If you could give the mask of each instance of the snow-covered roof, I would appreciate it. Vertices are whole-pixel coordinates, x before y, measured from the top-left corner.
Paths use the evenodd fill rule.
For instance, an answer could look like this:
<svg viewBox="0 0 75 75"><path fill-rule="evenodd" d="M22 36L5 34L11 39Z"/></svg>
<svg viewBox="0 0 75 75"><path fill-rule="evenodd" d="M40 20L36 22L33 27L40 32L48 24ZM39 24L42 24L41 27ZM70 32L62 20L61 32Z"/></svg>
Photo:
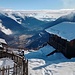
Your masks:
<svg viewBox="0 0 75 75"><path fill-rule="evenodd" d="M58 24L54 26L47 29L46 30L48 33L57 35L63 38L63 39L67 39L67 41L71 41L71 40L75 39L75 23L71 22L65 22Z"/></svg>
<svg viewBox="0 0 75 75"><path fill-rule="evenodd" d="M5 40L1 38L0 39L0 43L2 43L7 44Z"/></svg>

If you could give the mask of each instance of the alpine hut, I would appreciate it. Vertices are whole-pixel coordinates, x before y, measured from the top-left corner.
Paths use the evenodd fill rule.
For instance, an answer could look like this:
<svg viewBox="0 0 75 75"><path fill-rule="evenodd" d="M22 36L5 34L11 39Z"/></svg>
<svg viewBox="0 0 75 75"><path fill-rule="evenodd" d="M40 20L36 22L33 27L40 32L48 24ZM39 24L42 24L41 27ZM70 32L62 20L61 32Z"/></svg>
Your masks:
<svg viewBox="0 0 75 75"><path fill-rule="evenodd" d="M52 46L58 51L56 52L60 52L64 54L64 56L67 56L65 57L70 58L75 57L75 23L73 22L63 22L61 23L47 29L46 28L46 33L47 31L50 35L48 43Z"/></svg>

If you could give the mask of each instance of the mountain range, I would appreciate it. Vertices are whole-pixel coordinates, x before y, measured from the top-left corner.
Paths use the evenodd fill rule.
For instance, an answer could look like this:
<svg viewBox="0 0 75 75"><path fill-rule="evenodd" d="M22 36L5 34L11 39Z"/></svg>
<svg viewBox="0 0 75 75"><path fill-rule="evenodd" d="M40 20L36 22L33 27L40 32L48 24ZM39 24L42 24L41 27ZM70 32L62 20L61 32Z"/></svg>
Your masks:
<svg viewBox="0 0 75 75"><path fill-rule="evenodd" d="M64 9L62 10L46 10L30 11L23 11L25 10L21 11L7 10L0 10L0 38L2 38L6 40L9 45L17 47L23 47L32 48L36 48L40 47L47 42L49 37L47 31L46 33L45 30L46 29L50 27L58 24L62 22L75 22L75 11L74 9L70 10L72 9L64 10ZM46 37L47 35L48 37Z"/></svg>

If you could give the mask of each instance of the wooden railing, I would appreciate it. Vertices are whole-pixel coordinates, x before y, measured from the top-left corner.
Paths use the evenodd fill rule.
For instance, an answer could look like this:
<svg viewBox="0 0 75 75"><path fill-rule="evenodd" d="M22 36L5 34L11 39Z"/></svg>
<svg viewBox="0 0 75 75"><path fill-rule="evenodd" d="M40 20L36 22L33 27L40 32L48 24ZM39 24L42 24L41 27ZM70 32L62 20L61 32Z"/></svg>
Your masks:
<svg viewBox="0 0 75 75"><path fill-rule="evenodd" d="M1 50L0 53L0 58L7 58L5 57L12 59L14 62L15 63L13 67L12 68L9 66L8 65L5 69L4 67L0 69L0 73L2 73L0 75L23 75L28 75L28 60L27 60L22 56L17 55L12 52L9 52ZM11 74L10 73L11 68L13 71L13 73Z"/></svg>
<svg viewBox="0 0 75 75"><path fill-rule="evenodd" d="M8 66L0 68L0 75L13 75L13 74L15 75L14 72L16 71L17 72L16 70L17 70L17 65L14 65L13 67ZM14 70L15 69L15 71ZM17 75L17 74L16 75Z"/></svg>

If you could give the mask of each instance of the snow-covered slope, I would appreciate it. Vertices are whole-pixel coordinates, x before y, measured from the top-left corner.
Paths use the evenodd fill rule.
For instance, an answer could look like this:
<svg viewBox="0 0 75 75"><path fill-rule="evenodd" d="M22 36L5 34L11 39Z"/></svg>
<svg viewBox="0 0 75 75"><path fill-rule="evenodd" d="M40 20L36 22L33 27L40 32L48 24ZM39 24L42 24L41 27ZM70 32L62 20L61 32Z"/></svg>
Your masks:
<svg viewBox="0 0 75 75"><path fill-rule="evenodd" d="M0 61L0 68L7 67L8 66L13 67L14 65L14 64L13 60L12 60L8 58L1 58Z"/></svg>
<svg viewBox="0 0 75 75"><path fill-rule="evenodd" d="M5 39L0 38L0 43L2 43L7 44L5 40Z"/></svg>
<svg viewBox="0 0 75 75"><path fill-rule="evenodd" d="M3 48L3 47L1 43L7 44L5 40L5 39L0 38L0 47Z"/></svg>
<svg viewBox="0 0 75 75"><path fill-rule="evenodd" d="M25 30L23 29L27 29L25 28L20 24L16 22L16 21L9 17L5 15L3 14L5 13L0 13L0 21L1 25L0 26L2 31L7 34L10 34L13 32L13 34L14 34L18 33L16 34L20 33L19 34L23 32ZM9 33L8 32L9 30Z"/></svg>
<svg viewBox="0 0 75 75"><path fill-rule="evenodd" d="M37 49L43 46L44 45L46 45L48 40L49 40L49 33L45 32L47 31L44 31L40 32L40 33L33 36L29 38L28 37L28 42L26 43L25 48L32 49Z"/></svg>
<svg viewBox="0 0 75 75"><path fill-rule="evenodd" d="M0 31L1 31L7 35L9 35L13 33L10 29L4 28L6 27L1 24L3 23L0 23Z"/></svg>
<svg viewBox="0 0 75 75"><path fill-rule="evenodd" d="M26 53L25 56L29 61L29 65L28 63L29 66L28 67L29 71L28 69L29 73L29 75L75 75L75 61L74 63L75 59L74 58L70 59L66 59L61 53L56 53L48 57L45 55L50 54L48 53L52 51L55 49L48 45L44 47L35 52L36 51L32 51L27 53L25 52Z"/></svg>
<svg viewBox="0 0 75 75"><path fill-rule="evenodd" d="M8 58L1 58L0 61L0 69L4 70L3 69L4 66L5 69L9 67L12 68L14 65L14 61ZM12 75L13 73L13 69L9 69L9 75ZM4 71L4 74L7 75L7 72ZM2 75L2 72L0 70L0 75Z"/></svg>

